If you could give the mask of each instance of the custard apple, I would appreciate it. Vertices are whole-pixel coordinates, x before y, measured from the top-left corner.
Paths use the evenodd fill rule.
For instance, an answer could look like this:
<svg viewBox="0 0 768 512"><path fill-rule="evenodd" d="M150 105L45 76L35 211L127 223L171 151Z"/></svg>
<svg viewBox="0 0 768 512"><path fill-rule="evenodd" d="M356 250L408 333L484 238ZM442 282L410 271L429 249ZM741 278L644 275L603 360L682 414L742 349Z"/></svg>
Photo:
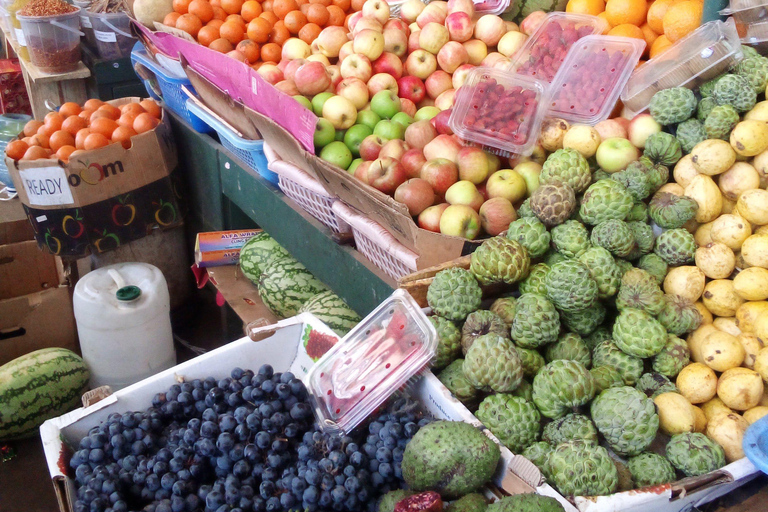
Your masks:
<svg viewBox="0 0 768 512"><path fill-rule="evenodd" d="M652 133L647 139L644 148L644 155L648 158L655 164L659 164L667 166L671 166L677 163L682 157L682 151L680 143L673 135L663 132Z"/></svg>
<svg viewBox="0 0 768 512"><path fill-rule="evenodd" d="M475 415L506 447L514 453L520 453L527 447L538 440L539 436L541 416L535 405L519 397L497 393L486 398L481 402Z"/></svg>
<svg viewBox="0 0 768 512"><path fill-rule="evenodd" d="M568 260L554 264L544 280L548 299L561 311L572 311L586 309L593 305L597 299L598 293L597 283L592 278L588 268L584 264L574 260Z"/></svg>
<svg viewBox="0 0 768 512"><path fill-rule="evenodd" d="M553 266L557 263L568 260L568 258L552 248L545 256L543 262L551 268Z"/></svg>
<svg viewBox="0 0 768 512"><path fill-rule="evenodd" d="M688 433L673 435L666 447L666 456L673 466L688 476L697 476L705 474L720 468L726 464L724 450L719 444L700 433Z"/></svg>
<svg viewBox="0 0 768 512"><path fill-rule="evenodd" d="M610 178L611 174L599 168L592 172L592 183L596 183L598 181Z"/></svg>
<svg viewBox="0 0 768 512"><path fill-rule="evenodd" d="M501 237L494 237L487 240L471 254L470 270L481 285L488 285L498 283L512 284L527 276L530 263L530 258L526 249L518 242Z"/></svg>
<svg viewBox="0 0 768 512"><path fill-rule="evenodd" d="M598 298L603 299L614 296L617 292L620 284L621 274L619 269L613 257L608 250L601 247L591 247L579 256L578 260L582 263L587 266L592 277L598 285Z"/></svg>
<svg viewBox="0 0 768 512"><path fill-rule="evenodd" d="M597 327L603 323L606 315L606 308L601 302L597 301L590 307L582 310L568 311L561 311L561 323L566 329L581 336L586 336L593 332Z"/></svg>
<svg viewBox="0 0 768 512"><path fill-rule="evenodd" d="M557 360L571 360L576 361L589 368L591 364L591 352L578 334L570 333L566 333L561 336L557 342L548 346L545 354L547 362L551 362Z"/></svg>
<svg viewBox="0 0 768 512"><path fill-rule="evenodd" d="M624 220L627 222L637 221L640 222L647 222L649 218L648 213L648 206L643 202L635 202L633 206L628 214Z"/></svg>
<svg viewBox="0 0 768 512"><path fill-rule="evenodd" d="M506 496L488 506L487 512L564 512L564 507L554 498L534 493L527 493L523 494L517 494L510 496Z"/></svg>
<svg viewBox="0 0 768 512"><path fill-rule="evenodd" d="M643 374L634 387L650 398L654 398L660 394L670 392L678 392L677 387L665 376L659 373L653 372Z"/></svg>
<svg viewBox="0 0 768 512"><path fill-rule="evenodd" d="M542 441L540 441L532 444L525 449L522 453L523 456L537 466L542 473L546 478L546 463L553 448L550 444Z"/></svg>
<svg viewBox="0 0 768 512"><path fill-rule="evenodd" d="M695 111L697 104L696 97L692 91L683 87L676 87L656 92L651 99L649 106L651 116L659 123L663 125L667 125L680 123L690 118Z"/></svg>
<svg viewBox="0 0 768 512"><path fill-rule="evenodd" d="M455 322L462 322L472 312L480 308L482 296L482 291L477 281L469 271L461 268L450 268L438 272L429 286L427 293L427 302L436 314Z"/></svg>
<svg viewBox="0 0 768 512"><path fill-rule="evenodd" d="M539 263L531 267L528 277L519 283L518 287L521 294L534 293L541 295L546 295L545 279L551 268L546 263Z"/></svg>
<svg viewBox="0 0 768 512"><path fill-rule="evenodd" d="M679 336L697 329L701 324L703 320L702 314L690 300L684 297L673 294L666 294L664 297L664 304L657 318L669 333Z"/></svg>
<svg viewBox="0 0 768 512"><path fill-rule="evenodd" d="M605 366L593 367L590 371L595 381L597 393L598 394L608 388L624 386L623 378L617 369L611 366L603 365Z"/></svg>
<svg viewBox="0 0 768 512"><path fill-rule="evenodd" d="M566 442L574 440L581 440L597 444L598 440L598 435L597 430L589 417L582 414L570 413L563 417L552 421L543 427L542 440L553 446Z"/></svg>
<svg viewBox="0 0 768 512"><path fill-rule="evenodd" d="M650 274L643 270L638 268L635 268L625 273L621 281L621 285L616 300L616 305L619 310L630 308L636 308L644 311L651 315L657 315L662 309L664 305L664 295L657 281Z"/></svg>
<svg viewBox="0 0 768 512"><path fill-rule="evenodd" d="M388 492L379 500L378 512L394 512L395 506L398 502L414 494L414 492L403 489L397 489Z"/></svg>
<svg viewBox="0 0 768 512"><path fill-rule="evenodd" d="M711 95L719 105L730 105L735 108L738 112L746 112L752 109L756 102L757 94L749 80L742 76L738 75L728 74L720 78L715 85Z"/></svg>
<svg viewBox="0 0 768 512"><path fill-rule="evenodd" d="M736 74L742 76L748 80L757 95L765 92L768 81L768 58L761 56L746 58L736 66Z"/></svg>
<svg viewBox="0 0 768 512"><path fill-rule="evenodd" d="M629 256L636 249L637 243L632 232L626 223L620 220L607 220L596 225L593 229L591 236L591 241L593 245L605 248L615 256L621 258Z"/></svg>
<svg viewBox="0 0 768 512"><path fill-rule="evenodd" d="M451 321L436 315L428 317L438 333L438 341L436 351L436 355L432 365L433 370L439 370L445 367L461 355L461 333L457 326Z"/></svg>
<svg viewBox="0 0 768 512"><path fill-rule="evenodd" d="M741 45L741 48L744 59L747 59L760 56L760 55L756 49L752 47L745 45Z"/></svg>
<svg viewBox="0 0 768 512"><path fill-rule="evenodd" d="M626 385L634 385L641 376L643 372L643 360L625 353L610 339L599 342L592 351L593 367L604 366L611 366L617 369L621 375L623 380Z"/></svg>
<svg viewBox="0 0 768 512"><path fill-rule="evenodd" d="M713 97L704 97L699 103L696 116L698 121L704 122L709 114L717 105Z"/></svg>
<svg viewBox="0 0 768 512"><path fill-rule="evenodd" d="M613 327L613 338L617 346L627 354L640 358L652 357L660 352L666 344L667 338L667 333L661 323L644 311L639 309L629 307L620 311Z"/></svg>
<svg viewBox="0 0 768 512"><path fill-rule="evenodd" d="M486 497L479 493L470 493L452 502L445 507L445 512L486 512L488 505Z"/></svg>
<svg viewBox="0 0 768 512"><path fill-rule="evenodd" d="M525 293L518 298L517 307L517 313L511 327L511 336L517 345L524 348L536 348L557 340L560 329L559 316L554 304L549 301L545 296L531 293Z"/></svg>
<svg viewBox="0 0 768 512"><path fill-rule="evenodd" d="M625 169L611 175L611 179L623 185L630 194L635 202L643 200L649 196L651 191L651 183L649 179L648 170L640 162L634 162Z"/></svg>
<svg viewBox="0 0 768 512"><path fill-rule="evenodd" d="M687 265L693 262L695 253L697 246L694 236L689 232L682 228L675 228L663 232L656 238L656 246L654 252L662 258L668 265L673 266Z"/></svg>
<svg viewBox="0 0 768 512"><path fill-rule="evenodd" d="M699 93L702 98L711 98L716 84L719 79L725 75L721 75L703 84L699 88Z"/></svg>
<svg viewBox="0 0 768 512"><path fill-rule="evenodd" d="M487 334L477 338L466 354L463 365L464 374L469 382L478 389L488 392L508 393L514 390L519 384L523 377L521 361L513 343L507 338L494 334Z"/></svg>
<svg viewBox="0 0 768 512"><path fill-rule="evenodd" d="M549 248L550 240L550 234L544 224L535 217L527 217L517 219L510 224L506 234L507 239L517 242L527 249L531 257L537 258L545 254Z"/></svg>
<svg viewBox="0 0 768 512"><path fill-rule="evenodd" d="M449 389L454 396L469 408L474 406L478 400L479 394L478 390L468 381L463 372L464 359L456 359L437 375L438 379Z"/></svg>
<svg viewBox="0 0 768 512"><path fill-rule="evenodd" d="M659 418L656 412L654 402L643 393L632 387L625 386L607 389L595 398L590 407L590 413L593 421L611 448L619 455L630 456L642 453L653 441L656 436L659 425Z"/></svg>
<svg viewBox="0 0 768 512"><path fill-rule="evenodd" d="M632 208L634 203L633 197L624 185L610 179L605 179L592 184L583 195L579 212L583 221L588 224L595 225L608 220L623 220Z"/></svg>
<svg viewBox="0 0 768 512"><path fill-rule="evenodd" d="M533 379L533 401L544 416L554 419L559 418L570 412L571 408L587 404L595 395L595 384L592 376L584 365L576 361L568 360L555 360L545 365Z"/></svg>
<svg viewBox="0 0 768 512"><path fill-rule="evenodd" d="M560 224L570 217L577 205L576 199L574 191L569 185L560 183L549 183L538 187L533 193L530 198L530 208L539 220L549 227Z"/></svg>
<svg viewBox="0 0 768 512"><path fill-rule="evenodd" d="M574 440L556 446L549 455L547 462L547 473L552 483L562 495L589 496L610 495L618 490L618 472L607 450L602 447L591 442L580 440Z"/></svg>
<svg viewBox="0 0 768 512"><path fill-rule="evenodd" d="M627 272L635 268L633 264L630 262L624 259L620 258L615 258L615 262L618 267L620 270L622 277Z"/></svg>
<svg viewBox="0 0 768 512"><path fill-rule="evenodd" d="M644 452L629 459L628 466L630 472L635 483L638 488L659 485L666 483L675 481L675 470L667 459L658 454L650 452Z"/></svg>
<svg viewBox="0 0 768 512"><path fill-rule="evenodd" d="M591 177L589 165L585 157L580 153L574 149L567 148L565 149L559 149L552 153L543 164L539 178L540 184L567 184L577 193L583 192L589 185L591 181Z"/></svg>
<svg viewBox="0 0 768 512"><path fill-rule="evenodd" d="M580 222L573 220L568 220L561 224L551 229L551 234L552 242L558 252L569 258L575 258L591 246L589 239L589 233L586 227Z"/></svg>
<svg viewBox="0 0 768 512"><path fill-rule="evenodd" d="M732 130L739 121L739 115L736 109L730 105L718 105L711 110L705 119L704 124L705 131L709 139L717 139L728 140Z"/></svg>
<svg viewBox="0 0 768 512"><path fill-rule="evenodd" d="M594 330L591 334L581 337L594 354L594 348L601 342L607 340L612 341L611 328L612 326L605 325L601 325Z"/></svg>
<svg viewBox="0 0 768 512"><path fill-rule="evenodd" d="M637 252L639 253L638 257L645 254L650 253L653 249L655 242L655 236L652 227L644 222L632 221L634 222L627 222L627 225L632 233L637 243Z"/></svg>
<svg viewBox="0 0 768 512"><path fill-rule="evenodd" d="M676 135L683 153L686 154L690 153L695 145L707 139L706 131L702 122L697 119L690 119L677 126Z"/></svg>
<svg viewBox="0 0 768 512"><path fill-rule="evenodd" d="M516 347L523 369L523 376L529 378L534 377L537 372L546 364L544 357L537 351L533 349L529 349L520 347Z"/></svg>
<svg viewBox="0 0 768 512"><path fill-rule="evenodd" d="M644 156L638 160L645 163L648 167L648 177L651 188L651 194L668 182L670 174L669 168L662 164L654 164Z"/></svg>
<svg viewBox="0 0 768 512"><path fill-rule="evenodd" d="M510 395L519 397L524 399L527 401L532 403L532 384L524 379L520 384ZM517 349L519 354L522 351L526 350L530 352L534 352L539 353L534 350L530 349L522 349L518 347ZM541 366L543 367L544 363L543 356L541 359ZM521 354L521 361L523 356Z"/></svg>
<svg viewBox="0 0 768 512"><path fill-rule="evenodd" d="M513 297L502 297L495 300L490 307L490 311L502 318L507 325L511 325L515 315L517 298Z"/></svg>
<svg viewBox="0 0 768 512"><path fill-rule="evenodd" d="M669 229L680 228L696 215L698 208L698 203L694 200L686 196L680 196L667 192L660 191L653 196L649 204L649 213L653 222L662 228Z"/></svg>
<svg viewBox="0 0 768 512"><path fill-rule="evenodd" d="M668 266L666 262L662 258L655 254L651 253L642 256L637 262L637 268L644 270L654 277L659 284L662 283L667 274Z"/></svg>
<svg viewBox="0 0 768 512"><path fill-rule="evenodd" d="M488 334L494 334L505 338L509 338L509 332L507 324L501 317L489 310L479 310L469 314L462 327L460 337L460 350L465 356L471 346L478 337Z"/></svg>
<svg viewBox="0 0 768 512"><path fill-rule="evenodd" d="M517 214L519 219L526 218L536 218L536 217L532 210L530 206L530 198L526 198L520 205L517 209Z"/></svg>
<svg viewBox="0 0 768 512"><path fill-rule="evenodd" d="M683 368L689 364L690 360L690 352L687 342L669 333L667 343L660 353L653 358L652 365L653 370L670 378L676 377Z"/></svg>

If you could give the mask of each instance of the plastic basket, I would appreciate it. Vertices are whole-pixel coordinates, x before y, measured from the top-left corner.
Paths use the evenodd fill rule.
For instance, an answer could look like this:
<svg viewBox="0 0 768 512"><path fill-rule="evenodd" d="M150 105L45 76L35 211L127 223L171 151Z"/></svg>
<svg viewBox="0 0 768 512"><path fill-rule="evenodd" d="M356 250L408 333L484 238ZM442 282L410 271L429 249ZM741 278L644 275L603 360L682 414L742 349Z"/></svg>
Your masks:
<svg viewBox="0 0 768 512"><path fill-rule="evenodd" d="M198 117L214 130L219 136L221 144L238 159L248 167L255 171L266 180L274 185L278 185L278 175L268 169L268 163L264 151L264 140L253 140L245 139L237 135L220 121L201 108L192 101L187 99L187 109L194 115Z"/></svg>
<svg viewBox="0 0 768 512"><path fill-rule="evenodd" d="M214 130L197 116L189 111L187 107L187 97L182 90L182 86L186 86L190 91L194 90L188 78L173 76L163 67L159 65L149 56L141 43L137 42L134 46L131 55L132 64L137 74L141 79L150 96L154 99L162 101L166 107L180 116L198 133L209 133Z"/></svg>
<svg viewBox="0 0 768 512"><path fill-rule="evenodd" d="M332 207L333 211L342 219L351 226L357 250L393 279L397 279L416 271L418 255L401 244L385 229L380 225L362 215L340 201L336 201Z"/></svg>

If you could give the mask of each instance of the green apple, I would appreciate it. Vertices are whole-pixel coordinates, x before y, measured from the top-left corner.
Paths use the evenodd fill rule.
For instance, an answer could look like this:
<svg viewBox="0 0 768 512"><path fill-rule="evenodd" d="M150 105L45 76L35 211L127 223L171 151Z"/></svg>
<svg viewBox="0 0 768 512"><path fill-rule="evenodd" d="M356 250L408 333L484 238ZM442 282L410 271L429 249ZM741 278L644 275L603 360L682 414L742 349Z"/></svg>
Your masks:
<svg viewBox="0 0 768 512"><path fill-rule="evenodd" d="M335 132L335 141L341 141L343 142L346 132L346 130L342 129L337 129Z"/></svg>
<svg viewBox="0 0 768 512"><path fill-rule="evenodd" d="M299 103L306 108L311 111L314 109L310 100L304 96L300 95L294 95L293 98L294 99Z"/></svg>
<svg viewBox="0 0 768 512"><path fill-rule="evenodd" d="M374 129L373 134L389 140L398 139L403 139L405 130L405 126L390 120L383 120L378 123Z"/></svg>
<svg viewBox="0 0 768 512"><path fill-rule="evenodd" d="M539 186L539 178L542 167L541 165L535 162L530 161L518 164L513 170L522 176L526 184L527 194L530 196Z"/></svg>
<svg viewBox="0 0 768 512"><path fill-rule="evenodd" d="M415 113L414 120L417 121L425 120L429 120L436 116L441 111L437 107L431 106L426 106L421 108Z"/></svg>
<svg viewBox="0 0 768 512"><path fill-rule="evenodd" d="M415 121L414 119L405 112L399 112L393 116L392 119L393 122L403 125L406 128Z"/></svg>
<svg viewBox="0 0 768 512"><path fill-rule="evenodd" d="M323 92L314 96L311 101L312 109L317 116L322 116L322 112L325 102L330 98L334 96L334 94L329 92Z"/></svg>
<svg viewBox="0 0 768 512"><path fill-rule="evenodd" d="M343 141L355 157L360 156L359 149L361 143L364 138L374 133L373 131L369 126L362 124L356 124L349 128L346 133Z"/></svg>
<svg viewBox="0 0 768 512"><path fill-rule="evenodd" d="M351 163L347 169L347 173L354 175L354 173L358 166L363 162L362 158L355 158Z"/></svg>
<svg viewBox="0 0 768 512"><path fill-rule="evenodd" d="M362 110L358 112L358 117L355 123L365 125L369 127L373 130L378 122L381 121L381 117L373 111L369 110Z"/></svg>
<svg viewBox="0 0 768 512"><path fill-rule="evenodd" d="M345 170L349 167L352 161L352 154L348 147L343 142L335 141L327 145L321 150L320 157L324 160Z"/></svg>
<svg viewBox="0 0 768 512"><path fill-rule="evenodd" d="M335 131L333 125L327 120L323 118L319 118L317 122L314 134L314 144L316 149L325 147L325 146L334 141L335 135Z"/></svg>
<svg viewBox="0 0 768 512"><path fill-rule="evenodd" d="M390 119L399 112L401 107L400 98L393 92L389 90L383 90L378 92L371 98L370 102L371 110L384 119Z"/></svg>

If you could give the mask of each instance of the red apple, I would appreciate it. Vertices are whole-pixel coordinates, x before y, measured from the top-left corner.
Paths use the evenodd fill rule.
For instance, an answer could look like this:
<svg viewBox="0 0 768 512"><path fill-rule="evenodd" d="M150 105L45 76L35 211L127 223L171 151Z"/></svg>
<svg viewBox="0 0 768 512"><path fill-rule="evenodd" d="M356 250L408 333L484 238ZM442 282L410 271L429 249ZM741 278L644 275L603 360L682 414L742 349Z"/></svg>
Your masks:
<svg viewBox="0 0 768 512"><path fill-rule="evenodd" d="M393 29L399 30L403 32L408 36L410 32L408 25L404 20L397 18L390 18L384 25L384 30Z"/></svg>
<svg viewBox="0 0 768 512"><path fill-rule="evenodd" d="M413 148L406 151L401 157L400 161L410 178L420 177L420 172L426 161L421 149Z"/></svg>
<svg viewBox="0 0 768 512"><path fill-rule="evenodd" d="M331 79L331 87L334 91L343 78L340 72L340 65L336 64L327 67L328 72Z"/></svg>
<svg viewBox="0 0 768 512"><path fill-rule="evenodd" d="M623 138L628 138L628 134L624 126L615 119L610 119L599 122L594 126L600 135L601 140L618 137Z"/></svg>
<svg viewBox="0 0 768 512"><path fill-rule="evenodd" d="M343 78L348 78L352 77L361 79L364 82L368 82L372 75L372 66L370 60L364 55L355 53L348 56L341 62L340 72Z"/></svg>
<svg viewBox="0 0 768 512"><path fill-rule="evenodd" d="M454 236L470 239L474 239L479 235L481 227L479 213L469 206L456 204L457 205L450 205L443 213L440 220L440 232L445 235Z"/></svg>
<svg viewBox="0 0 768 512"><path fill-rule="evenodd" d="M449 125L450 116L452 112L452 108L448 108L450 109L443 110L430 120L430 121L435 128L438 134L443 134L452 135L453 132Z"/></svg>
<svg viewBox="0 0 768 512"><path fill-rule="evenodd" d="M442 203L427 208L420 213L417 221L420 228L430 231L438 233L440 232L440 219L442 214L449 205L448 203Z"/></svg>
<svg viewBox="0 0 768 512"><path fill-rule="evenodd" d="M520 31L524 33L525 35L530 36L543 24L547 17L547 13L543 11L534 11L524 18L520 24Z"/></svg>
<svg viewBox="0 0 768 512"><path fill-rule="evenodd" d="M456 90L452 88L442 92L435 100L435 106L442 111L452 108L454 103L454 99L456 94Z"/></svg>
<svg viewBox="0 0 768 512"><path fill-rule="evenodd" d="M367 84L369 95L372 98L377 93L383 90L388 90L396 94L398 93L398 85L395 77L387 73L378 73L370 78Z"/></svg>
<svg viewBox="0 0 768 512"><path fill-rule="evenodd" d="M295 74L298 69L306 63L308 63L306 59L301 58L288 61L284 68L283 73L285 79L295 80Z"/></svg>
<svg viewBox="0 0 768 512"><path fill-rule="evenodd" d="M444 91L452 88L452 82L451 75L445 71L441 70L436 70L428 76L424 83L426 88L427 93L430 98L435 99Z"/></svg>
<svg viewBox="0 0 768 512"><path fill-rule="evenodd" d="M622 126L628 133L629 131L629 126L631 121L629 119L622 117L617 117L613 119Z"/></svg>
<svg viewBox="0 0 768 512"><path fill-rule="evenodd" d="M443 2L435 2L426 6L416 19L418 26L423 29L430 22L436 23L442 25L447 17L447 5Z"/></svg>
<svg viewBox="0 0 768 512"><path fill-rule="evenodd" d="M407 53L409 39L405 31L393 28L384 29L383 35L385 43L383 51L391 53L399 57L403 56ZM392 20L396 22L401 20Z"/></svg>
<svg viewBox="0 0 768 512"><path fill-rule="evenodd" d="M488 48L482 41L475 39L471 39L463 43L463 45L468 52L469 64L476 66L480 66L488 53Z"/></svg>
<svg viewBox="0 0 768 512"><path fill-rule="evenodd" d="M385 52L377 59L372 64L373 74L384 73L388 73L398 80L402 76L403 70L403 64L399 57L393 53Z"/></svg>
<svg viewBox="0 0 768 512"><path fill-rule="evenodd" d="M355 25L351 31L353 38L363 30L373 30L379 33L383 32L383 27L381 23L376 19L363 16Z"/></svg>
<svg viewBox="0 0 768 512"><path fill-rule="evenodd" d="M257 72L264 80L273 85L276 84L284 79L284 75L278 66L273 64L266 63L259 67Z"/></svg>
<svg viewBox="0 0 768 512"><path fill-rule="evenodd" d="M435 158L427 160L421 170L420 177L428 182L437 195L443 197L450 186L458 181L458 169L455 163L444 158Z"/></svg>
<svg viewBox="0 0 768 512"><path fill-rule="evenodd" d="M465 48L461 43L454 41L448 41L439 51L437 57L438 64L441 69L449 73L452 73L461 66L468 63L469 57Z"/></svg>
<svg viewBox="0 0 768 512"><path fill-rule="evenodd" d="M331 84L331 78L324 65L319 62L307 62L296 70L294 81L299 92L305 96L313 96L327 89Z"/></svg>
<svg viewBox="0 0 768 512"><path fill-rule="evenodd" d="M449 15L452 13L462 12L467 14L471 17L475 12L475 6L472 0L448 0L447 5Z"/></svg>
<svg viewBox="0 0 768 512"><path fill-rule="evenodd" d="M385 143L380 152L378 158L381 159L386 157L394 159L399 161L406 151L410 149L409 145L405 141L398 139L394 139Z"/></svg>
<svg viewBox="0 0 768 512"><path fill-rule="evenodd" d="M492 236L496 236L508 229L510 223L517 219L517 214L511 202L504 198L500 197L495 197L484 202L480 208L479 213L483 230L488 234Z"/></svg>
<svg viewBox="0 0 768 512"><path fill-rule="evenodd" d="M362 11L355 12L346 18L346 23L349 32L353 32L358 22L362 19L363 15Z"/></svg>
<svg viewBox="0 0 768 512"><path fill-rule="evenodd" d="M408 55L405 63L405 67L407 74L418 77L423 80L427 79L437 68L436 56L422 49L417 49Z"/></svg>
<svg viewBox="0 0 768 512"><path fill-rule="evenodd" d="M295 95L300 94L298 89L295 83L291 80L286 79L279 82L274 86L282 92L290 96L294 96Z"/></svg>
<svg viewBox="0 0 768 512"><path fill-rule="evenodd" d="M369 135L363 139L360 145L359 150L361 158L365 161L371 161L376 159L387 140L376 135Z"/></svg>
<svg viewBox="0 0 768 512"><path fill-rule="evenodd" d="M347 98L355 107L358 111L365 107L369 100L369 93L367 84L358 78L350 77L340 81L335 90L336 94Z"/></svg>
<svg viewBox="0 0 768 512"><path fill-rule="evenodd" d="M398 187L407 180L407 175L402 165L396 160L392 158L386 157L374 160L368 169L368 184L386 194L392 195Z"/></svg>
<svg viewBox="0 0 768 512"><path fill-rule="evenodd" d="M287 66L291 61L290 59L282 59L276 64L279 69L283 75Z"/></svg>
<svg viewBox="0 0 768 512"><path fill-rule="evenodd" d="M407 98L401 98L401 111L407 114L411 117L414 117L417 111L416 106L414 102Z"/></svg>
<svg viewBox="0 0 768 512"><path fill-rule="evenodd" d="M404 136L405 140L411 147L415 148L422 149L437 136L437 132L429 120L422 120L411 124L406 128Z"/></svg>
<svg viewBox="0 0 768 512"><path fill-rule="evenodd" d="M506 32L506 27L503 20L498 16L490 14L487 14L480 17L475 24L474 33L474 37L482 41L489 47L496 46L501 38Z"/></svg>
<svg viewBox="0 0 768 512"><path fill-rule="evenodd" d="M318 36L315 42L320 53L328 58L334 58L339 56L339 52L342 46L349 40L347 32L343 27L330 26L323 29Z"/></svg>
<svg viewBox="0 0 768 512"><path fill-rule="evenodd" d="M445 21L445 25L449 32L450 40L462 43L472 38L474 28L471 17L464 12L458 11L460 12L454 12L448 15Z"/></svg>
<svg viewBox="0 0 768 512"><path fill-rule="evenodd" d="M423 81L417 77L413 76L405 76L398 79L399 95L402 98L406 98L410 100L415 104L421 101L426 96L426 88Z"/></svg>
<svg viewBox="0 0 768 512"><path fill-rule="evenodd" d="M412 31L408 37L407 50L407 54L409 55L420 48L419 43L419 36L420 30L416 31Z"/></svg>
<svg viewBox="0 0 768 512"><path fill-rule="evenodd" d="M356 168L353 176L364 183L368 184L368 170L373 161L363 161Z"/></svg>
<svg viewBox="0 0 768 512"><path fill-rule="evenodd" d="M425 157L429 160L436 158L440 158L447 159L456 164L458 160L458 153L462 146L452 135L439 135L427 144L423 149Z"/></svg>
<svg viewBox="0 0 768 512"><path fill-rule="evenodd" d="M475 69L475 66L471 64L463 64L454 71L452 75L452 84L454 89L458 90L464 83L469 72Z"/></svg>
<svg viewBox="0 0 768 512"><path fill-rule="evenodd" d="M429 184L424 180L420 178L412 178L400 185L396 190L394 194L394 198L408 207L409 213L413 216L417 216L428 207L434 203L435 197L434 192Z"/></svg>

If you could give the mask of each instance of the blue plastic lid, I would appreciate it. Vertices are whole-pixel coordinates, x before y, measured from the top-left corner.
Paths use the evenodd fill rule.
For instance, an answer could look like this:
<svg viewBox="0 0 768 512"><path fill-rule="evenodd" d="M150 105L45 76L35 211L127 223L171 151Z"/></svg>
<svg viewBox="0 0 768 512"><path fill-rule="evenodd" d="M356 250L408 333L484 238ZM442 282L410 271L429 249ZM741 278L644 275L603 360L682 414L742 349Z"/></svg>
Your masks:
<svg viewBox="0 0 768 512"><path fill-rule="evenodd" d="M752 464L764 473L768 475L768 415L761 418L751 425L750 425L745 434L743 440L743 447L745 454Z"/></svg>

